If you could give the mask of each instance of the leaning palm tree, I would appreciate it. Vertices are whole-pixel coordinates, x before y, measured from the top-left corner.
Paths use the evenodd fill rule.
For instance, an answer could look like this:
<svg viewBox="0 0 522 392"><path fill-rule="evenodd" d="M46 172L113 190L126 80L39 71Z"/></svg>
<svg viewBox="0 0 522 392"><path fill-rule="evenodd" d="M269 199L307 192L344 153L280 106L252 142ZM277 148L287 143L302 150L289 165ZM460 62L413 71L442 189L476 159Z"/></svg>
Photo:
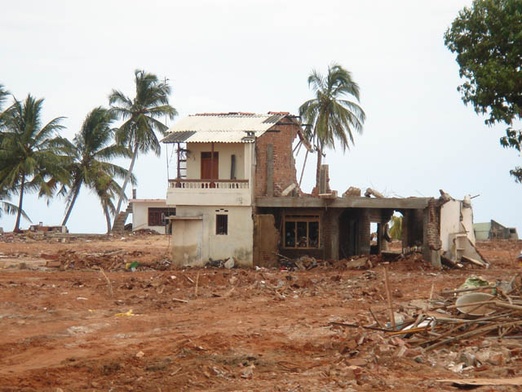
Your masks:
<svg viewBox="0 0 522 392"><path fill-rule="evenodd" d="M54 119L42 127L41 115L43 103L43 99L36 99L29 95L24 102L15 99L14 104L5 110L2 115L2 137L0 143L0 189L6 192L18 194L18 208L14 231L20 231L20 222L22 214L24 196L26 192L38 191L39 197L45 196L49 200L57 190L60 183L67 183L70 177L67 168L68 158L63 151L63 139L59 137L58 133L63 127L60 123L61 117Z"/></svg>
<svg viewBox="0 0 522 392"><path fill-rule="evenodd" d="M71 185L66 192L66 211L61 225L66 225L81 189L83 185L97 192L99 177L119 178L124 179L128 173L127 170L110 162L113 158L124 157L130 157L130 150L126 147L112 143L115 131L111 126L116 117L115 113L102 107L96 107L86 117L79 132L75 136L72 143L68 143L68 153L72 160L70 168L71 176ZM135 182L132 176L130 181Z"/></svg>
<svg viewBox="0 0 522 392"><path fill-rule="evenodd" d="M132 152L132 156L127 175L122 186L122 191L115 212L116 217L120 212L125 190L132 174L138 153L146 153L152 150L158 156L161 152L161 146L155 132L165 135L168 127L160 120L166 117L172 118L178 113L169 103L170 87L166 82L162 82L154 75L141 70L135 70L135 82L136 94L133 100L119 91L113 90L109 97L109 102L114 112L124 121L116 133L117 142L129 147Z"/></svg>
<svg viewBox="0 0 522 392"><path fill-rule="evenodd" d="M316 175L316 190L319 190L320 171L325 148L335 149L335 141L339 141L343 150L349 149L350 143L354 144L353 131L361 133L365 119L365 114L362 108L356 102L343 98L352 96L359 102L359 88L352 78L351 73L338 64L333 64L328 67L328 74L324 77L314 69L308 79L308 84L315 94L315 98L307 101L300 106L299 111L302 120L309 125L308 139L313 142L318 153Z"/></svg>

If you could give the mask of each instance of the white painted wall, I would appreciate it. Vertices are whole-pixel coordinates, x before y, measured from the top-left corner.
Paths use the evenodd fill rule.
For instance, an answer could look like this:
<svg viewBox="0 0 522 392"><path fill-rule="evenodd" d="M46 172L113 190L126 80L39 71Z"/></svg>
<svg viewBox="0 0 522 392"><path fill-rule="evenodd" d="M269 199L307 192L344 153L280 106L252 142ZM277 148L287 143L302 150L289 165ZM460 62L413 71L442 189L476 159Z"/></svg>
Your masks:
<svg viewBox="0 0 522 392"><path fill-rule="evenodd" d="M252 210L250 206L240 207L192 206L178 206L176 212L177 218L188 217L201 217L201 259L198 264L205 264L211 258L214 260L226 259L230 257L234 257L240 266L253 267L253 229ZM189 238L188 234L184 235L184 242L179 239L174 239L176 235L173 229L173 257L176 260L181 260L180 255L176 255L177 251L182 251L190 243L195 243L194 239ZM216 235L216 214L228 214L228 235ZM190 264L196 264L195 260Z"/></svg>
<svg viewBox="0 0 522 392"><path fill-rule="evenodd" d="M203 221L197 217L193 217L196 219L181 219L177 218L172 220L172 234L171 239L172 261L174 265L181 266L185 266L189 265L196 266L201 266L202 264Z"/></svg>
<svg viewBox="0 0 522 392"><path fill-rule="evenodd" d="M166 201L163 199L138 199L136 200L131 200L133 210L132 215L132 219L133 231L147 229L156 231L161 234L166 234L165 230L165 226L148 226L148 210L150 207L159 208L166 208Z"/></svg>
<svg viewBox="0 0 522 392"><path fill-rule="evenodd" d="M219 206L239 205L250 206L252 203L251 189L229 189L207 188L200 189L186 188L171 188L173 187L167 189L167 202L171 205L196 205Z"/></svg>
<svg viewBox="0 0 522 392"><path fill-rule="evenodd" d="M236 156L236 179L248 179L245 173L245 145L250 145L243 143L214 143L214 151L219 153L218 161L219 160L218 174L219 178L225 180L230 179L232 154ZM187 148L190 152L187 159L187 179L200 179L201 171L201 152L209 152L212 150L211 143L188 143Z"/></svg>
<svg viewBox="0 0 522 392"><path fill-rule="evenodd" d="M443 251L451 251L453 244L451 234L465 234L472 243L475 244L475 236L473 228L473 213L471 205L470 203L468 208L462 201L456 200L450 200L444 204L441 208L440 232Z"/></svg>

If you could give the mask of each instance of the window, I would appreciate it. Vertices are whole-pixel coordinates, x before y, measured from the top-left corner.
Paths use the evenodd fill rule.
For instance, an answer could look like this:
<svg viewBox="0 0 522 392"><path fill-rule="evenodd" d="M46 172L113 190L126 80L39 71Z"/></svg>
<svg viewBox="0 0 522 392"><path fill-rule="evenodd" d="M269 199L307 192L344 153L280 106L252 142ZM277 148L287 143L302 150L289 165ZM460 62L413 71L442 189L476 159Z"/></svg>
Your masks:
<svg viewBox="0 0 522 392"><path fill-rule="evenodd" d="M227 235L228 233L228 215L222 214L217 214L216 217L216 235Z"/></svg>
<svg viewBox="0 0 522 392"><path fill-rule="evenodd" d="M167 223L165 218L171 215L175 215L175 209L169 208L156 208L152 207L148 209L148 226L163 226Z"/></svg>
<svg viewBox="0 0 522 392"><path fill-rule="evenodd" d="M287 215L284 220L284 247L289 248L319 248L319 215Z"/></svg>

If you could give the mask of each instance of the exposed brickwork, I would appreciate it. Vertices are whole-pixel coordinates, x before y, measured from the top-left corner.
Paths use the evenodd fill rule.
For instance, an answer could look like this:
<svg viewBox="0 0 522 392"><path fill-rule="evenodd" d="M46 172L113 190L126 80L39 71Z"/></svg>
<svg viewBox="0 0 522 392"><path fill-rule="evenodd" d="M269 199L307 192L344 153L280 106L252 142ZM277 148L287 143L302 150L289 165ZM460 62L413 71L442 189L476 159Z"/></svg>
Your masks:
<svg viewBox="0 0 522 392"><path fill-rule="evenodd" d="M273 153L273 196L281 196L281 192L293 183L297 184L295 162L292 152L292 145L297 135L300 126L289 117L285 117L277 124L257 139L256 144L255 196L267 196L267 153L268 145L272 145Z"/></svg>
<svg viewBox="0 0 522 392"><path fill-rule="evenodd" d="M426 239L428 246L431 250L441 250L442 244L440 237L440 207L439 203L437 199L431 199L428 205L428 222L426 222Z"/></svg>
<svg viewBox="0 0 522 392"><path fill-rule="evenodd" d="M360 215L359 223L358 228L358 234L359 248L360 254L370 254L370 229L371 223L370 219L369 210L365 209L362 209Z"/></svg>

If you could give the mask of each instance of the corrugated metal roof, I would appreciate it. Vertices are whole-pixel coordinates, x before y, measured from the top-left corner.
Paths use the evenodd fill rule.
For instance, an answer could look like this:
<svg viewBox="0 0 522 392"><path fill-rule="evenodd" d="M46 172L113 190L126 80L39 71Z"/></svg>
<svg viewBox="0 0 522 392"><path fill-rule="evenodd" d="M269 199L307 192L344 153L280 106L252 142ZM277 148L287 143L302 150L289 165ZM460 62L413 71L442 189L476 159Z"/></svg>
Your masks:
<svg viewBox="0 0 522 392"><path fill-rule="evenodd" d="M208 113L192 115L182 119L169 129L169 134L161 141L165 143L188 142L205 142L244 143L253 142L253 136L259 137L289 113L271 113L266 114L242 113Z"/></svg>

